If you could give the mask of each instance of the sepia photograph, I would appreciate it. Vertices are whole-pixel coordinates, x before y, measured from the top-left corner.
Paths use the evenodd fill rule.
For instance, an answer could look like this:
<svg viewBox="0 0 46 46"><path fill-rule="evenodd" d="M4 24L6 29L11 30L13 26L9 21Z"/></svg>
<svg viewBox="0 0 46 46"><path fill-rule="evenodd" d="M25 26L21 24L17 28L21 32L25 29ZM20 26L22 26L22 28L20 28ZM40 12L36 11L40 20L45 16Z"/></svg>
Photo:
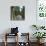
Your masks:
<svg viewBox="0 0 46 46"><path fill-rule="evenodd" d="M11 6L11 20L24 20L25 18L25 6Z"/></svg>

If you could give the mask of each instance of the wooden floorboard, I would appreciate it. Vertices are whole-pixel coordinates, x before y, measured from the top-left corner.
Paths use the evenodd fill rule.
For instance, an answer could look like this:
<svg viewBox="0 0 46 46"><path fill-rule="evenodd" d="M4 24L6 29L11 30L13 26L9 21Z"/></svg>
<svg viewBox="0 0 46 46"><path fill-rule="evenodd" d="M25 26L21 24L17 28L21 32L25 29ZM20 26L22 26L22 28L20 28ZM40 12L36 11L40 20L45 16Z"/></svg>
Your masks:
<svg viewBox="0 0 46 46"><path fill-rule="evenodd" d="M14 43L10 42L10 44L9 42L7 46L15 46L15 41ZM30 46L37 46L37 43L32 43L34 42L30 43ZM5 46L3 41L2 44L0 41L0 46ZM46 44L45 42L44 45L41 46L46 46Z"/></svg>

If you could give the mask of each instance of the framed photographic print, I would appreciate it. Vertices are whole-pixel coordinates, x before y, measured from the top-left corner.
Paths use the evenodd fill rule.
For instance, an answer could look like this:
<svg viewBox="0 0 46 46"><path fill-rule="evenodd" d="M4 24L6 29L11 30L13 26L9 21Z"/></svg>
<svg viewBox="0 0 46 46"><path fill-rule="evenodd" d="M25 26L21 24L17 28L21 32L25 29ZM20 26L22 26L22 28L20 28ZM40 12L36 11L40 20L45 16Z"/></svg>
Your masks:
<svg viewBox="0 0 46 46"><path fill-rule="evenodd" d="M25 6L11 6L11 20L24 20L25 18Z"/></svg>
<svg viewBox="0 0 46 46"><path fill-rule="evenodd" d="M46 0L37 0L37 5L36 3L37 7L36 5L37 9L36 21L37 25L40 25L45 26L46 24L45 25L46 21Z"/></svg>
<svg viewBox="0 0 46 46"><path fill-rule="evenodd" d="M37 14L41 19L41 17L44 18L46 17L46 0L37 0Z"/></svg>

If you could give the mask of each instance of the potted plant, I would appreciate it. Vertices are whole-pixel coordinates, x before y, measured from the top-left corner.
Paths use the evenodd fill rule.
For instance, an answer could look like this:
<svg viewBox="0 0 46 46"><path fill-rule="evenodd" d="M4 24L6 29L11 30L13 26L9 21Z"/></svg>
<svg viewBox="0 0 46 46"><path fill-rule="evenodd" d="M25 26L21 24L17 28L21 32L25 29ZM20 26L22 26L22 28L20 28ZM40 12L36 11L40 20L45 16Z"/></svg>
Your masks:
<svg viewBox="0 0 46 46"><path fill-rule="evenodd" d="M36 32L33 34L37 39L38 43L42 43L40 41L43 37L46 38L43 36L46 36L45 34L46 34L45 32Z"/></svg>

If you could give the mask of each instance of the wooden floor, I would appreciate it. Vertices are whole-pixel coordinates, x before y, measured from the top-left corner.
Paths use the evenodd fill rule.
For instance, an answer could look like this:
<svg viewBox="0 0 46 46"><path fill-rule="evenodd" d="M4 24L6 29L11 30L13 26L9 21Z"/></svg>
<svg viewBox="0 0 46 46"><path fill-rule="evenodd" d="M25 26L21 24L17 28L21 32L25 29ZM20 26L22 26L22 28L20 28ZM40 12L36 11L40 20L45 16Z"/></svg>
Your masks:
<svg viewBox="0 0 46 46"><path fill-rule="evenodd" d="M37 43L32 42L31 44L30 42L30 46L37 46ZM9 45L6 46L15 46L15 43L11 43L13 42L7 44ZM1 43L0 41L0 46L5 46L3 42ZM42 46L46 46L46 43L42 44L44 45L40 45ZM22 45L21 44L21 46L22 46ZM24 46L25 46L25 45L24 44Z"/></svg>

